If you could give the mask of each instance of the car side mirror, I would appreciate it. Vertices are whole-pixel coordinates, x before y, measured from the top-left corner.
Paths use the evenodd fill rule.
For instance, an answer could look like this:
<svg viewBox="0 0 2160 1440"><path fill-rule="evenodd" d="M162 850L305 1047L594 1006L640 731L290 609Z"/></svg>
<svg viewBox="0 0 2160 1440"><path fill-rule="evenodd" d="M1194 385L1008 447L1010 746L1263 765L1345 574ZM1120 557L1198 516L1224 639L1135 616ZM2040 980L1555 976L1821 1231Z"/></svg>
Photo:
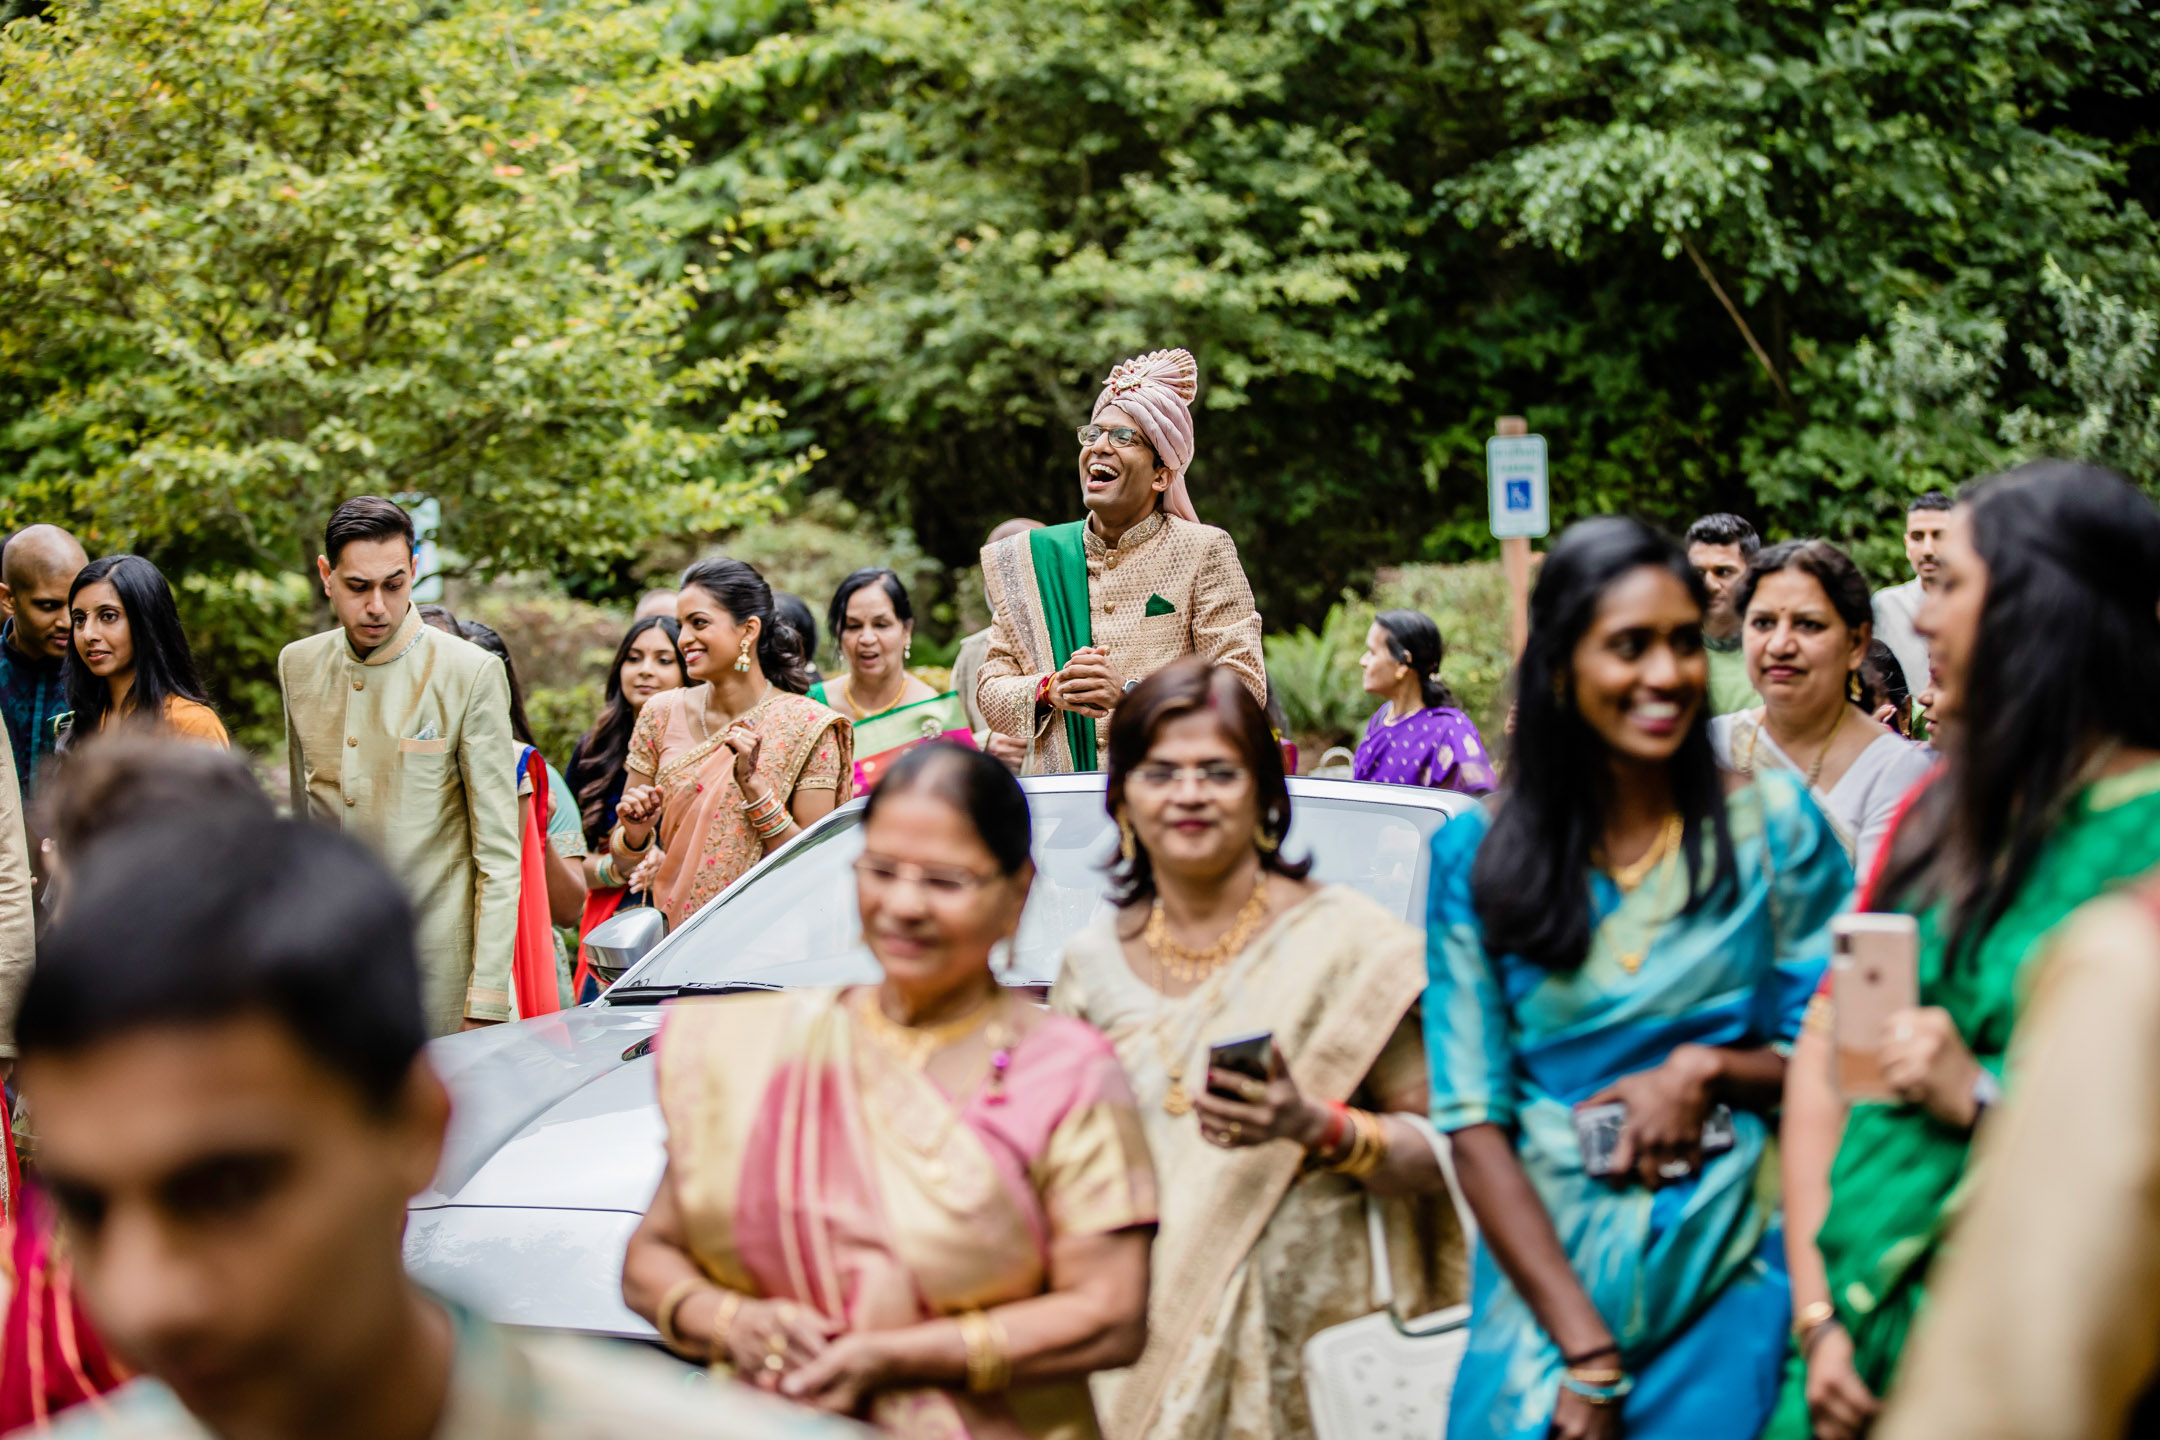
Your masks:
<svg viewBox="0 0 2160 1440"><path fill-rule="evenodd" d="M666 920L658 908L642 906L623 909L588 932L582 942L593 971L607 984L611 984L654 949L667 934Z"/></svg>

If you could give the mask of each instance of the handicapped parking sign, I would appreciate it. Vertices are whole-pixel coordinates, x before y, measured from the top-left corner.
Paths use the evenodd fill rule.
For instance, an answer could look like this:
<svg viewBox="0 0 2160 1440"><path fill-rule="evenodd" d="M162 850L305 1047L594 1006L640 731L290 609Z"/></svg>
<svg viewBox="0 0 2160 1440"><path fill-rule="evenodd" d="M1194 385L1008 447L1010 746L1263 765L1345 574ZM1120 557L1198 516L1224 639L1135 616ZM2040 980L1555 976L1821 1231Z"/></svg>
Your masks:
<svg viewBox="0 0 2160 1440"><path fill-rule="evenodd" d="M1546 444L1542 435L1495 436L1487 441L1487 461L1492 534L1498 539L1539 538L1549 533L1549 503Z"/></svg>

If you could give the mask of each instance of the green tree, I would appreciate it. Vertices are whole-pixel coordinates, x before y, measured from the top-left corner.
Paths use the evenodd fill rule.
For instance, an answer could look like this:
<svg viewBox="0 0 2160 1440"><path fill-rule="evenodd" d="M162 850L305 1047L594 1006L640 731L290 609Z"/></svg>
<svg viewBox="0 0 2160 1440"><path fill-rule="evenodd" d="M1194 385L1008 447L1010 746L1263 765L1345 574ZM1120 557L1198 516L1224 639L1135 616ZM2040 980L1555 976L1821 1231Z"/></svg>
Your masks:
<svg viewBox="0 0 2160 1440"><path fill-rule="evenodd" d="M2058 341L2078 356L2087 348L2046 278L2050 255L2102 284L2151 297L2160 274L2149 206L2154 194L2149 113L2160 61L2160 28L2150 7L2121 0L1913 5L1540 0L1522 6L1487 53L1508 109L1509 143L1439 187L1460 221L1589 266L1657 246L1666 262L1693 272L1717 307L1701 316L1755 386L1753 413L1728 429L1727 454L1744 467L1757 504L1775 525L1845 538L1865 534L1918 489L1966 476L2002 453L1970 413L1932 410L1939 427L1930 445L1914 445L1909 400L1882 388L1879 360L1860 347L1901 324L1899 373L1918 390L1969 387L1916 350L1918 327L1975 351L2029 418L2025 441L2045 444L2063 431L2038 419L2078 408L2084 380L2043 361Z"/></svg>
<svg viewBox="0 0 2160 1440"><path fill-rule="evenodd" d="M2070 349L2038 280L2046 255L2134 306L2150 306L2156 272L2150 118L2160 24L2134 0L1901 5L1732 0L1091 0L924 5L908 0L706 0L681 23L759 74L684 125L696 158L669 196L685 233L721 234L695 343L757 364L758 383L828 455L815 476L912 529L947 564L967 563L984 527L1014 510L1060 520L1078 513L1066 433L1110 363L1135 350L1184 343L1202 362L1198 506L1238 536L1273 628L1315 623L1377 564L1487 556L1481 446L1497 413L1524 412L1551 441L1560 518L1630 508L1677 525L1707 507L1747 510L1769 529L1847 538L1885 564L1902 499L1971 458L1901 452L1884 396L1861 374L1860 342L1884 338L1901 304L1962 336L2004 327L2003 408L2067 415L2076 397L2026 353Z"/></svg>
<svg viewBox="0 0 2160 1440"><path fill-rule="evenodd" d="M162 0L59 0L0 33L0 445L15 461L6 519L73 518L109 547L132 546L191 567L270 570L305 565L330 505L353 492L427 492L442 501L445 543L483 572L532 567L568 572L623 556L655 529L708 530L743 520L802 462L773 448L771 401L734 402L741 374L720 358L680 363L681 326L707 276L666 260L673 237L646 201L675 154L658 123L757 75L741 60L688 61L660 43L667 6L603 0L542 9L486 3ZM688 406L706 406L710 423L681 419Z"/></svg>

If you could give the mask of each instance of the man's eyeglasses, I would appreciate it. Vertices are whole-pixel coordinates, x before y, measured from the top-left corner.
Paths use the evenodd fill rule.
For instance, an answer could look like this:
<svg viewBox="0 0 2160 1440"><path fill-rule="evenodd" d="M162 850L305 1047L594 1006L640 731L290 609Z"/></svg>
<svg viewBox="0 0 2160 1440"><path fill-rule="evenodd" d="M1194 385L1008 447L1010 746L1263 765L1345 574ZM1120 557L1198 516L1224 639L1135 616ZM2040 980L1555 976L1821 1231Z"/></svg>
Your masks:
<svg viewBox="0 0 2160 1440"><path fill-rule="evenodd" d="M1196 781L1203 790L1220 794L1235 790L1247 780L1249 772L1243 767L1225 762L1217 762L1187 767L1181 767L1158 763L1144 764L1132 770L1129 782L1154 791L1166 791L1188 778Z"/></svg>
<svg viewBox="0 0 2160 1440"><path fill-rule="evenodd" d="M1152 447L1140 430L1127 426L1105 427L1093 424L1078 427L1076 433L1081 448L1090 447L1106 435L1117 448L1128 449L1144 446Z"/></svg>
<svg viewBox="0 0 2160 1440"><path fill-rule="evenodd" d="M884 890L906 883L918 884L931 900L957 900L995 880L996 875L981 875L960 867L921 866L866 855L855 861L853 868L861 881L872 888Z"/></svg>

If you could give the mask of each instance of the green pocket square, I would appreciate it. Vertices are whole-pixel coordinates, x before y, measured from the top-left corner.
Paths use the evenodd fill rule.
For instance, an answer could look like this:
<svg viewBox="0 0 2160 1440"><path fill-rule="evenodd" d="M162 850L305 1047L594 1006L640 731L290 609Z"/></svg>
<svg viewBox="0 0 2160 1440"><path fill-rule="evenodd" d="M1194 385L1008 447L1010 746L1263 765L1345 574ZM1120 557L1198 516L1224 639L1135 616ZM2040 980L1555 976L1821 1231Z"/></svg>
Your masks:
<svg viewBox="0 0 2160 1440"><path fill-rule="evenodd" d="M1152 617L1176 613L1176 607L1171 603L1158 594L1150 595L1145 607L1145 616Z"/></svg>

